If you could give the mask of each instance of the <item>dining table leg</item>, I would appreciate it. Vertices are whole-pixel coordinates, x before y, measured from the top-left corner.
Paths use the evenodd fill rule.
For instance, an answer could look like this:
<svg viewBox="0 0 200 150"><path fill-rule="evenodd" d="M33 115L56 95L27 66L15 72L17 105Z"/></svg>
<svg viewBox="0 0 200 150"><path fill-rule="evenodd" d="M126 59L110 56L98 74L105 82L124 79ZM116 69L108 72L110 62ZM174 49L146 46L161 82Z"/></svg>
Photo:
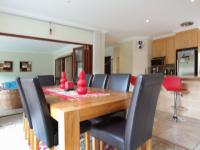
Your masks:
<svg viewBox="0 0 200 150"><path fill-rule="evenodd" d="M80 121L79 112L77 111L74 111L70 112L60 112L59 115L58 123L59 147L62 150L80 150Z"/></svg>

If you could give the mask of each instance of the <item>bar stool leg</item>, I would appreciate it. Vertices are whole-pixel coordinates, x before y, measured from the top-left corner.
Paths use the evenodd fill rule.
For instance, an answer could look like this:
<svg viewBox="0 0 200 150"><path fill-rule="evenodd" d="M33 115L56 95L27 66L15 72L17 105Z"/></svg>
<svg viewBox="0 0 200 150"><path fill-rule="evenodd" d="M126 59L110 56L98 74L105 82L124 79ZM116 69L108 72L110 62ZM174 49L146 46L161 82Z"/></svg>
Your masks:
<svg viewBox="0 0 200 150"><path fill-rule="evenodd" d="M178 119L177 108L177 92L174 92L174 111L173 118L177 123Z"/></svg>

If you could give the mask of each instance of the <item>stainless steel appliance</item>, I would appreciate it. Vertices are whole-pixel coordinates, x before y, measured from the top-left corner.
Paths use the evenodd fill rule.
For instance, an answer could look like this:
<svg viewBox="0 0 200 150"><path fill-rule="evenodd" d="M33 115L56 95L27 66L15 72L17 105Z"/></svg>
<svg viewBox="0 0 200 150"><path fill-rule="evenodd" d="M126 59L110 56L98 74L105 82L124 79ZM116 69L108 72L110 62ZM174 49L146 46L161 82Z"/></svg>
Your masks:
<svg viewBox="0 0 200 150"><path fill-rule="evenodd" d="M151 73L163 73L164 71L165 61L165 57L155 57L157 58L152 58L151 63Z"/></svg>
<svg viewBox="0 0 200 150"><path fill-rule="evenodd" d="M198 48L191 48L187 49L177 50L176 55L176 74L179 76L196 76L198 72Z"/></svg>

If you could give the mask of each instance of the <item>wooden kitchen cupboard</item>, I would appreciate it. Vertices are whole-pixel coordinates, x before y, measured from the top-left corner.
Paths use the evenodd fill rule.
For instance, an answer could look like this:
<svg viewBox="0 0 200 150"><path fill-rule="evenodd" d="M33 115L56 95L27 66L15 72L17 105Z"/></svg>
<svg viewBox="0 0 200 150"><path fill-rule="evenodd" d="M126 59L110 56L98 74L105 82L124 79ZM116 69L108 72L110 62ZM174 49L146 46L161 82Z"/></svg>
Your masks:
<svg viewBox="0 0 200 150"><path fill-rule="evenodd" d="M175 42L175 36L170 36L172 37L169 37L165 39L166 41L166 64L175 64L176 59L176 55Z"/></svg>
<svg viewBox="0 0 200 150"><path fill-rule="evenodd" d="M166 40L164 39L157 39L159 40L154 40L152 44L152 58L159 57L165 57L166 55Z"/></svg>
<svg viewBox="0 0 200 150"><path fill-rule="evenodd" d="M175 37L175 45L176 49L182 49L187 48L198 47L198 36L199 32L198 34L199 30L197 29L191 29L193 30L189 30L177 33Z"/></svg>

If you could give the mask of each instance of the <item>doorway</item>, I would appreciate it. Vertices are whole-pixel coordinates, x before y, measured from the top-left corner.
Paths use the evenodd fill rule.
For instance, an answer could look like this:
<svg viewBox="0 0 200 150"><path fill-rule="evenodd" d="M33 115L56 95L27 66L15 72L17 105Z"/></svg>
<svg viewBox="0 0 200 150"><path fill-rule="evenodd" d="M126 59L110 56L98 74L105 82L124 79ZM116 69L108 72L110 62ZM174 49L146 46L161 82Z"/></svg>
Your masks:
<svg viewBox="0 0 200 150"><path fill-rule="evenodd" d="M106 56L105 59L105 74L111 74L111 60L112 62L111 56Z"/></svg>
<svg viewBox="0 0 200 150"><path fill-rule="evenodd" d="M73 61L72 63L73 59L71 54L70 56L65 57L65 69L67 80L72 81L73 77L73 66L72 68L73 64Z"/></svg>

